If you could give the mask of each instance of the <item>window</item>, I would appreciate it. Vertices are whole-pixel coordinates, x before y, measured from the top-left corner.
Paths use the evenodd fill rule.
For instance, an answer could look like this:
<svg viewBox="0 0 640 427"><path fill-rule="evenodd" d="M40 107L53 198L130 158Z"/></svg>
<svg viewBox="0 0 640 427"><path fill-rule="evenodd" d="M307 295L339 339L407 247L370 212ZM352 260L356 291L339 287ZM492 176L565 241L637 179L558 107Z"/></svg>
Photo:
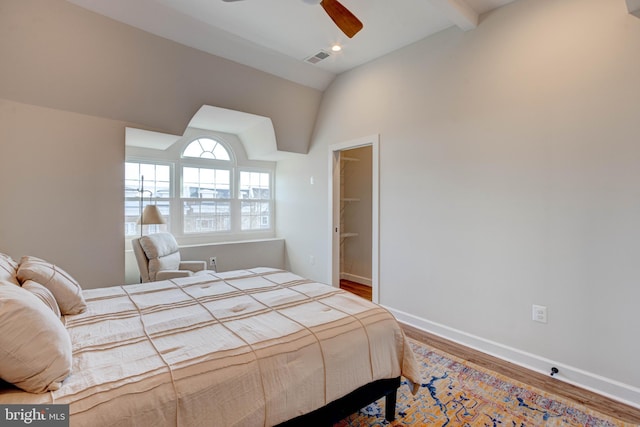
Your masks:
<svg viewBox="0 0 640 427"><path fill-rule="evenodd" d="M137 221L140 215L140 197L141 177L144 176L144 205L151 203L157 204L166 220L168 230L178 237L189 238L203 239L207 236L238 234L258 236L273 230L273 165L267 162L250 161L243 159L238 162L236 155L227 143L208 137L200 137L186 142L172 150L149 150L149 159L144 149L136 151L136 158L128 158L125 169L125 235L131 237L139 236L140 230ZM148 232L155 232L154 225Z"/></svg>
<svg viewBox="0 0 640 427"><path fill-rule="evenodd" d="M182 192L181 196L184 216L183 227L184 233L199 233L204 232L231 231L231 182L229 170L189 167L182 167Z"/></svg>
<svg viewBox="0 0 640 427"><path fill-rule="evenodd" d="M191 142L186 148L183 153L184 157L206 158L211 159L217 159L227 161L231 160L228 151L219 142L209 138L200 138Z"/></svg>
<svg viewBox="0 0 640 427"><path fill-rule="evenodd" d="M241 230L253 230L266 229L270 228L271 196L271 191L270 174L262 172L246 172L242 171L240 175L239 199L241 199Z"/></svg>
<svg viewBox="0 0 640 427"><path fill-rule="evenodd" d="M125 236L135 237L141 233L137 222L141 212L141 195L142 197L142 206L152 203L157 205L167 223L170 224L170 203L169 199L171 194L171 169L169 165L163 164L156 164L137 162L125 162ZM149 225L148 233L159 231L159 226L155 225ZM142 177L144 177L144 193L141 193L142 188Z"/></svg>

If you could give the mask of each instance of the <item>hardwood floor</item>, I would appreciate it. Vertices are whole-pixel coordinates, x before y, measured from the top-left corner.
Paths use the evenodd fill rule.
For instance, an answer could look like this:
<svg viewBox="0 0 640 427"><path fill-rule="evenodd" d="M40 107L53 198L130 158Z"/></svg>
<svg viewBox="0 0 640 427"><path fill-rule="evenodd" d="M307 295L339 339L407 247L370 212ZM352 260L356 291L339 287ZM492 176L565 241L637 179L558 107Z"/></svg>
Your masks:
<svg viewBox="0 0 640 427"><path fill-rule="evenodd" d="M343 279L340 279L340 288L355 294L361 297L370 301L372 300L372 287L370 286Z"/></svg>
<svg viewBox="0 0 640 427"><path fill-rule="evenodd" d="M592 392L539 373L527 369L461 345L401 323L402 328L407 336L465 360L494 371L513 379L565 398L594 410L626 422L640 425L640 410Z"/></svg>
<svg viewBox="0 0 640 427"><path fill-rule="evenodd" d="M626 422L640 425L640 410L606 397L542 374L527 369L503 360L428 333L408 325L400 323L407 336L465 360L496 372L518 381L573 401L586 407ZM347 280L340 280L340 288L369 300L372 300L372 287Z"/></svg>

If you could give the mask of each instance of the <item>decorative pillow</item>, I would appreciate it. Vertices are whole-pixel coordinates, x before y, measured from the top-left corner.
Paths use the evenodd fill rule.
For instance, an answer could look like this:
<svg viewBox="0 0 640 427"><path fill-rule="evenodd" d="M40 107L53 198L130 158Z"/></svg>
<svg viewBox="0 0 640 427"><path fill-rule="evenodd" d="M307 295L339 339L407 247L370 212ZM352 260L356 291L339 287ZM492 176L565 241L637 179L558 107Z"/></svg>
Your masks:
<svg viewBox="0 0 640 427"><path fill-rule="evenodd" d="M22 284L22 288L27 290L34 295L40 299L45 305L51 309L58 319L62 318L61 317L61 313L57 302L53 294L45 287L38 283L31 280L27 280Z"/></svg>
<svg viewBox="0 0 640 427"><path fill-rule="evenodd" d="M20 285L16 276L18 265L11 257L5 254L0 253L0 280L7 281L15 285Z"/></svg>
<svg viewBox="0 0 640 427"><path fill-rule="evenodd" d="M39 393L59 389L63 380L70 374L72 366L72 344L68 333L60 320L35 296L26 290L5 282L0 282L0 378L28 392Z"/></svg>
<svg viewBox="0 0 640 427"><path fill-rule="evenodd" d="M21 258L17 273L18 280L22 283L28 280L34 281L49 289L54 296L63 315L81 313L85 311L86 305L81 288L77 281L62 269L54 265L36 257L25 256Z"/></svg>

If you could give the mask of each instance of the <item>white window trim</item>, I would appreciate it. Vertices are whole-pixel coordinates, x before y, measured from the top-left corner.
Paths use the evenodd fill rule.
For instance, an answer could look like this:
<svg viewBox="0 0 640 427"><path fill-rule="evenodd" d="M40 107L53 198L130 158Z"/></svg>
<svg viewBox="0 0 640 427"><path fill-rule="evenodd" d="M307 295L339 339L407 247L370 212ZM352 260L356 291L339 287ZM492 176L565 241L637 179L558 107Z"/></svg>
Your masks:
<svg viewBox="0 0 640 427"><path fill-rule="evenodd" d="M232 144L223 136L216 134L202 134L198 133L181 138L175 145L174 153L171 158L163 157L164 153L156 154L159 150L150 150L148 157L143 149L126 156L125 162L161 164L170 166L171 181L170 190L172 197L160 199L170 201L170 224L165 229L172 233L181 245L192 245L233 241L255 240L275 237L275 176L276 170L274 162L256 161L247 160L241 144ZM182 170L183 166L192 167L222 169L230 170L231 181L230 186L231 201L230 212L231 230L214 232L198 233L184 233L183 228L183 210L182 205L184 198L182 198ZM269 202L270 214L269 229L241 230L241 199L239 199L239 188L240 172L260 172L269 174L270 196ZM222 144L230 154L230 161L181 156L185 149L190 143L199 138L211 138ZM137 236L125 236L126 241Z"/></svg>

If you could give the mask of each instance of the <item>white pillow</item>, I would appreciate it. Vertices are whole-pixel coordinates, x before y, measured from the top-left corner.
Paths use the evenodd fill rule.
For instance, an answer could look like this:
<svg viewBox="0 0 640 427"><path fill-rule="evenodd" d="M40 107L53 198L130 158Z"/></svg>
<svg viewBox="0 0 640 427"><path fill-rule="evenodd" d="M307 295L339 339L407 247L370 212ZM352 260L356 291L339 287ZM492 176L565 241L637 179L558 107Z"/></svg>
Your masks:
<svg viewBox="0 0 640 427"><path fill-rule="evenodd" d="M61 317L61 313L59 307L55 298L51 291L45 287L38 283L31 280L27 280L22 284L22 288L25 289L40 299L56 316L59 320Z"/></svg>
<svg viewBox="0 0 640 427"><path fill-rule="evenodd" d="M70 374L72 366L72 345L68 332L55 314L35 296L26 290L7 282L0 282L0 378L28 392L39 393L59 389L64 379Z"/></svg>
<svg viewBox="0 0 640 427"><path fill-rule="evenodd" d="M54 265L36 257L25 256L21 258L17 273L18 280L23 283L29 280L35 281L50 290L57 302L63 315L72 314L78 314L86 311L86 305L81 288L77 281L62 269Z"/></svg>
<svg viewBox="0 0 640 427"><path fill-rule="evenodd" d="M7 281L15 285L20 285L16 276L18 265L11 257L5 254L0 253L0 280Z"/></svg>

